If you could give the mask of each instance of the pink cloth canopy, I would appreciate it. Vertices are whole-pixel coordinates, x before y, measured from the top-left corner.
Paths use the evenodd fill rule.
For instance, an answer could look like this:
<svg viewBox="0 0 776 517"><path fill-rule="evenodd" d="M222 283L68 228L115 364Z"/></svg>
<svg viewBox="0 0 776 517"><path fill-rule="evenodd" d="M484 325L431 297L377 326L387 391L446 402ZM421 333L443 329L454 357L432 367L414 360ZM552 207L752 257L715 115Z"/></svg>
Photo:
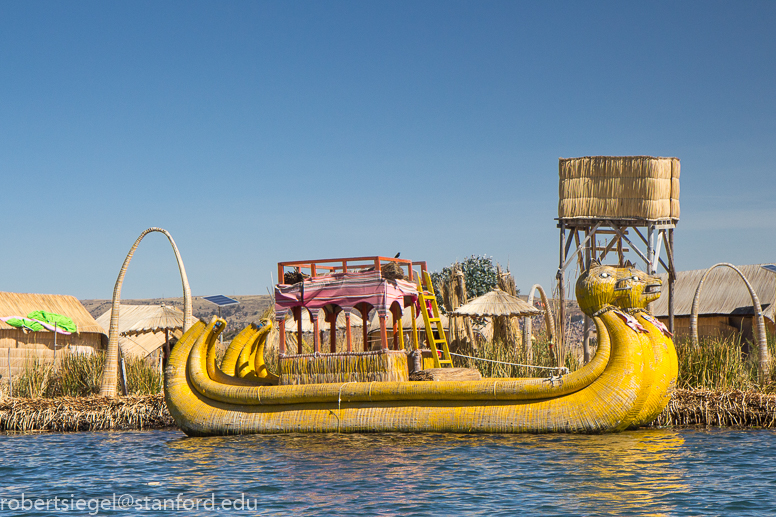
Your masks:
<svg viewBox="0 0 776 517"><path fill-rule="evenodd" d="M393 303L398 302L402 309L416 302L418 295L416 286L409 281L384 279L378 271L336 273L324 276L313 277L292 285L278 284L275 288L275 302L276 319L279 321L284 318L288 310L297 307L303 307L311 310L312 318L317 319L318 310L328 305L336 305L349 312L358 304L362 302L368 303L377 310L379 314L385 316Z"/></svg>

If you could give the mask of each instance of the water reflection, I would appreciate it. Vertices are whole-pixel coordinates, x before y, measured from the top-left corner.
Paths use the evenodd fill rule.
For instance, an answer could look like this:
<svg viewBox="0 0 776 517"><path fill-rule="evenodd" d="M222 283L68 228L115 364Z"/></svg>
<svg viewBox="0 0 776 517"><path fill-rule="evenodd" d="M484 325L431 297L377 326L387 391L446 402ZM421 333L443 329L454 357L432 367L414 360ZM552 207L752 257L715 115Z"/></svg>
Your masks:
<svg viewBox="0 0 776 517"><path fill-rule="evenodd" d="M74 490L86 498L119 492L167 499L182 493L189 497L240 497L260 499L265 515L478 515L696 515L719 514L755 515L776 513L770 495L776 484L776 435L769 431L740 431L648 430L601 436L551 435L450 435L439 434L321 435L296 435L184 438L178 431L58 434L0 437L0 457L15 459L0 464L3 480L0 497L16 492L68 495Z"/></svg>
<svg viewBox="0 0 776 517"><path fill-rule="evenodd" d="M565 513L586 515L602 513L667 515L675 511L669 495L688 489L683 468L677 466L677 461L685 452L683 435L673 431L650 430L598 436L553 435L525 436L420 434L255 436L179 439L167 444L177 464L208 466L214 461L229 466L230 476L253 480L275 478L276 498L282 500L292 493L297 494L286 502L299 509L323 505L334 512L352 512L354 503L369 507L376 502L364 497L363 493L379 493L381 499L397 501L397 507L373 506L380 514L400 512L402 508L426 507L430 502L426 494L433 492L433 500L474 507L478 501L484 504L494 496L501 500L522 500L528 507L561 506ZM223 484L223 468L203 469L193 480L189 471L179 477L198 489ZM252 482L241 488L266 493L267 485L258 486Z"/></svg>

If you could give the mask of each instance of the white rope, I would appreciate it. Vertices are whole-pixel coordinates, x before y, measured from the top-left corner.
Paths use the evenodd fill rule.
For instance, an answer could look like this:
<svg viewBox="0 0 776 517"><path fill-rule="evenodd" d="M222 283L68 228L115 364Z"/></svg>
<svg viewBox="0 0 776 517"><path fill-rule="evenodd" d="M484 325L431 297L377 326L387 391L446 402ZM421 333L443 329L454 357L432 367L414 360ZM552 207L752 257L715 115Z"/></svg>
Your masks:
<svg viewBox="0 0 776 517"><path fill-rule="evenodd" d="M506 362L482 358L454 353L450 352L450 355L482 361L513 366L526 367L528 368L543 369L562 372L560 374L566 374L570 373L567 367L547 367Z"/></svg>

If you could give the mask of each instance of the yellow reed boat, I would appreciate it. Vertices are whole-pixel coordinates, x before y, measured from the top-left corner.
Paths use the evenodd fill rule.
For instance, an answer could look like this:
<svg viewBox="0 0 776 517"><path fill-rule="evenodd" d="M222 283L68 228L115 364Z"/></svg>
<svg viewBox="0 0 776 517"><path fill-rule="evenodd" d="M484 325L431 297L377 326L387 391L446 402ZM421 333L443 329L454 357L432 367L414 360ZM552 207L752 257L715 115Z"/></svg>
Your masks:
<svg viewBox="0 0 776 517"><path fill-rule="evenodd" d="M342 258L339 272L332 265L323 276L314 274L276 287L276 315L280 333L280 373L269 372L264 362L264 346L274 321L246 328L231 343L219 368L216 364L215 342L227 323L215 316L208 324L199 321L182 336L169 357L165 373L165 395L170 412L180 428L190 436L260 433L320 432L370 432L597 433L617 431L648 424L665 408L673 391L677 373L676 354L668 331L646 311L647 304L660 296L660 280L628 266L617 267L595 264L578 279L576 293L581 309L594 320L599 338L595 357L578 371L548 378L491 378L457 381L407 381L408 357L401 342L403 333L394 326L394 350L387 350L386 311L428 310L422 291L413 293L400 279L385 279L381 272L388 260L408 269L409 282L413 280L412 266L419 263L374 257L376 266L355 271ZM368 312L362 296L342 297L338 306L332 302L332 288L348 292L351 280L359 285L375 281L381 297L375 298L381 325L381 350L353 352L348 324L346 352L322 354L315 320L315 354L287 353L285 339L286 311L294 314L301 329L301 309L322 307L333 332L338 312L356 309ZM427 326L432 349L436 340Z"/></svg>

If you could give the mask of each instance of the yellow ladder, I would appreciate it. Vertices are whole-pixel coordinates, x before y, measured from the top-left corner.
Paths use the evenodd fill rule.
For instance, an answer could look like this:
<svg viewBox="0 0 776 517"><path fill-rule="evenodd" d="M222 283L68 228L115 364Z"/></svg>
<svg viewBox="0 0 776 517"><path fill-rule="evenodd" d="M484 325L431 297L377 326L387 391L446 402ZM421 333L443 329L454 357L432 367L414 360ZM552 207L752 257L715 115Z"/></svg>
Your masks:
<svg viewBox="0 0 776 517"><path fill-rule="evenodd" d="M428 345L432 352L435 368L446 366L452 367L453 365L449 350L448 344L441 320L436 297L430 275L426 270L421 272L422 277L418 278L418 290L420 310L424 320ZM441 344L442 359L440 359L437 346ZM435 337L433 325L435 325L438 337ZM432 314L428 314L431 310Z"/></svg>

